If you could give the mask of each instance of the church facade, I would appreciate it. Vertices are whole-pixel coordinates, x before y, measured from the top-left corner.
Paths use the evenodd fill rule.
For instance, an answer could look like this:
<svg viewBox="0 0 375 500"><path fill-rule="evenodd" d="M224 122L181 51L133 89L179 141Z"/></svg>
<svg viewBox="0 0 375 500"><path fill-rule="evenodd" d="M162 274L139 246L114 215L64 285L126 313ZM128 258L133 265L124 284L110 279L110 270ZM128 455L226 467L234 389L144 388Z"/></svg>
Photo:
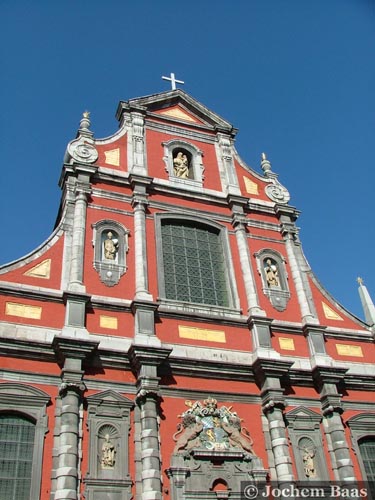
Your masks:
<svg viewBox="0 0 375 500"><path fill-rule="evenodd" d="M120 102L116 114L120 129L108 139L94 138L88 113L84 113L76 137L68 144L60 178L62 197L55 230L43 244L27 256L0 268L0 327L0 497L9 500L232 499L244 498L244 485L272 481L278 483L375 480L375 390L374 307L363 283L359 283L366 316L366 324L345 310L317 281L303 254L296 224L299 212L289 204L290 197L263 153L258 173L246 165L234 149L235 127L180 89Z"/></svg>

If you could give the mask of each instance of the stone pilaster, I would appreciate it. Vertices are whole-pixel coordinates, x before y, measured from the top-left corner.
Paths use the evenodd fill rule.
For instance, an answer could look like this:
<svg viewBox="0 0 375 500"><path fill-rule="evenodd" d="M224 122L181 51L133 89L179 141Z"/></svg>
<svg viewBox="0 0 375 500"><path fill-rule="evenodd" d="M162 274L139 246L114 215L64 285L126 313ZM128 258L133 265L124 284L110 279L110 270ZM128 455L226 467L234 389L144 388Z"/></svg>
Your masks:
<svg viewBox="0 0 375 500"><path fill-rule="evenodd" d="M159 378L157 374L158 367L169 355L172 350L160 347L142 346L133 345L129 352L129 358L132 365L133 369L137 376L137 393L136 402L140 412L140 443L141 461L140 459L141 471L140 473L141 481L137 486L142 490L136 492L136 498L140 500L161 500L162 496L161 459L160 452L159 417Z"/></svg>
<svg viewBox="0 0 375 500"><path fill-rule="evenodd" d="M280 378L288 372L293 362L270 359L257 358L253 366L256 379L261 388L262 408L268 422L271 445L276 473L276 477L271 479L279 482L279 484L289 484L295 480L293 473L292 460L289 452L289 448L283 412L284 412L285 404L283 393L280 382Z"/></svg>
<svg viewBox="0 0 375 500"><path fill-rule="evenodd" d="M81 364L97 347L98 343L72 339L67 339L63 337L55 337L53 344L58 361L64 365L61 374L62 382L60 388L60 396L61 402L59 410L58 435L55 439L58 443L56 460L54 500L78 500L79 480L80 476L79 465L80 410L82 397L85 387L83 380L84 371Z"/></svg>
<svg viewBox="0 0 375 500"><path fill-rule="evenodd" d="M245 287L247 302L247 307L249 315L265 316L265 313L260 306L253 273L251 265L251 258L248 241L246 234L246 217L240 213L233 213L232 222L235 231L241 267ZM232 207L233 210L236 207Z"/></svg>
<svg viewBox="0 0 375 500"><path fill-rule="evenodd" d="M147 170L145 162L145 152L144 121L144 117L142 112L136 111L131 111L132 135L132 143L133 157L132 172L138 174L147 175Z"/></svg>
<svg viewBox="0 0 375 500"><path fill-rule="evenodd" d="M308 299L312 294L308 282L304 278L299 257L300 247L297 248L297 242L299 245L297 228L292 220L295 216L294 209L286 207L282 207L277 211L282 223L282 233L285 243L289 263L291 270L292 276L296 290L303 323L318 324L318 320L313 310L313 306L312 301Z"/></svg>
<svg viewBox="0 0 375 500"><path fill-rule="evenodd" d="M336 366L327 367L317 366L313 369L313 377L319 391L323 416L323 426L327 441L330 445L332 449L331 456L333 468L337 480L349 482L355 481L354 467L350 455L350 449L346 439L344 427L341 416L343 412L341 401L341 397L337 389L337 384L343 379L347 369Z"/></svg>
<svg viewBox="0 0 375 500"><path fill-rule="evenodd" d="M138 299L152 300L152 296L148 290L148 271L147 256L146 225L146 210L148 202L146 190L151 181L151 179L132 176L131 179L133 190L133 197L132 204L134 212L134 233L135 255L135 279L136 283L135 298Z"/></svg>

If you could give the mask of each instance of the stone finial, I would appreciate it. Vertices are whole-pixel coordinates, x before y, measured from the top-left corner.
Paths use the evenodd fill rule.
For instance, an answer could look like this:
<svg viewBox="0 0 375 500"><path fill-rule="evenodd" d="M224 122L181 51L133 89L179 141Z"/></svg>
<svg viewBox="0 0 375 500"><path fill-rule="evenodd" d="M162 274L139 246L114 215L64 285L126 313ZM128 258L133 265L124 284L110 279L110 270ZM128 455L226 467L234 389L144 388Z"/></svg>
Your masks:
<svg viewBox="0 0 375 500"><path fill-rule="evenodd" d="M88 111L84 111L82 117L81 122L80 120L80 125L79 129L82 130L88 130L91 124L89 117L90 117L90 112Z"/></svg>
<svg viewBox="0 0 375 500"><path fill-rule="evenodd" d="M267 158L266 154L263 152L261 155L261 167L266 177L268 177L271 172L272 172L271 164Z"/></svg>
<svg viewBox="0 0 375 500"><path fill-rule="evenodd" d="M361 285L363 284L363 278L359 277L357 279L358 284Z"/></svg>

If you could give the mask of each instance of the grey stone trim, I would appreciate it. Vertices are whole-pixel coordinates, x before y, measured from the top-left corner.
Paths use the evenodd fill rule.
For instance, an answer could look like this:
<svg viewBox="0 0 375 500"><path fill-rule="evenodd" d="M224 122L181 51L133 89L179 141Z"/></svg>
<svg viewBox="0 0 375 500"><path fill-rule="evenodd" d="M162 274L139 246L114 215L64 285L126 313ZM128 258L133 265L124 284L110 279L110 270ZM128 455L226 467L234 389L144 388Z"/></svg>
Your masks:
<svg viewBox="0 0 375 500"><path fill-rule="evenodd" d="M266 248L255 253L258 273L262 279L263 286L262 288L264 295L266 295L275 309L279 311L284 311L290 298L290 293L288 285L288 274L285 265L285 258L278 252L272 249ZM266 276L265 265L268 259L275 263L278 270L279 285L274 287L268 285Z"/></svg>
<svg viewBox="0 0 375 500"><path fill-rule="evenodd" d="M166 165L165 169L168 174L170 182L177 182L177 187L184 187L185 189L189 189L189 184L193 183L193 186L202 186L204 175L204 168L202 160L203 152L194 145L189 142L179 139L172 139L161 144L164 146L164 155L163 159ZM174 175L173 153L177 149L185 150L190 153L191 157L189 168L189 179L180 179Z"/></svg>
<svg viewBox="0 0 375 500"><path fill-rule="evenodd" d="M291 362L280 360L274 360L258 357L253 365L253 368L257 381L261 388L262 406L263 411L268 421L272 450L274 457L276 475L278 482L294 482L294 477L288 442L283 414L283 410L285 407L284 391L281 387L280 379L287 374L291 367Z"/></svg>
<svg viewBox="0 0 375 500"><path fill-rule="evenodd" d="M206 133L201 131L191 130L181 127L168 125L160 123L152 122L148 121L146 126L147 130L169 133L172 137L173 136L183 137L187 139L191 139L210 144L214 144L215 136L211 133ZM159 115L156 116L160 119Z"/></svg>
<svg viewBox="0 0 375 500"><path fill-rule="evenodd" d="M109 390L104 392L90 396L86 398L88 411L89 445L89 468L84 481L86 485L85 494L88 500L94 500L102 495L109 499L114 500L118 498L125 500L130 498L132 482L129 475L129 448L128 444L130 424L130 412L134 405L133 401L129 400L113 390ZM103 468L101 461L102 448L105 437L102 433L110 433L110 440L114 448L114 461L112 467Z"/></svg>
<svg viewBox="0 0 375 500"><path fill-rule="evenodd" d="M372 403L371 413L362 414L358 414L346 421L346 425L350 428L352 448L357 458L359 464L363 479L366 480L367 478L366 471L360 451L359 445L359 441L364 438L368 437L375 438L375 413L373 412L374 406Z"/></svg>
<svg viewBox="0 0 375 500"><path fill-rule="evenodd" d="M56 469L56 488L53 500L77 499L79 495L80 463L79 458L80 411L82 395L86 385L82 382L84 372L82 368L82 361L92 354L99 343L61 337L55 337L53 344L58 362L63 363L61 375L62 382L60 387L61 407L58 442L58 453Z"/></svg>
<svg viewBox="0 0 375 500"><path fill-rule="evenodd" d="M148 202L148 197L146 193L147 187L150 183L150 178L142 178L132 175L131 179L133 190L133 197L132 204L134 212L134 240L135 262L135 275L136 289L135 298L141 300L153 300L152 296L149 292L148 287L148 272L147 249L146 226L146 217L145 213Z"/></svg>
<svg viewBox="0 0 375 500"><path fill-rule="evenodd" d="M295 463L299 481L305 481L314 480L329 481L329 476L327 470L327 465L324 458L323 447L320 430L320 426L323 416L303 406L300 406L286 413L285 418L288 428L288 432L293 448L295 459ZM303 449L301 449L300 442L303 438L309 439L313 445L312 454L313 452L313 460L315 468L315 475L311 477L307 475L304 469L303 456L302 458Z"/></svg>
<svg viewBox="0 0 375 500"><path fill-rule="evenodd" d="M320 394L323 416L323 427L334 456L333 467L337 478L343 481L355 481L355 475L348 444L346 440L345 432L341 416L342 411L341 398L336 386L344 377L347 370L341 367L328 367L316 366L313 370L313 376Z"/></svg>
<svg viewBox="0 0 375 500"><path fill-rule="evenodd" d="M230 134L218 133L215 144L215 149L219 168L222 190L224 193L241 195L233 158L234 154L232 149L233 141Z"/></svg>
<svg viewBox="0 0 375 500"><path fill-rule="evenodd" d="M236 309L239 310L240 306L236 283L232 257L226 228L216 222L199 217L196 213L194 217L183 216L181 213L161 213L155 214L155 228L157 256L157 266L159 289L159 296L166 302L165 293L164 270L164 264L162 254L161 229L162 220L170 219L179 220L182 222L189 220L195 223L199 223L209 227L213 227L218 230L224 254L224 258L226 263L226 272L227 288L230 306L229 308L223 308L216 306L203 306L195 307L195 312L200 312L205 313L209 310L226 310L229 312ZM185 310L189 310L190 304L178 301L173 301L176 305L178 302L181 311Z"/></svg>
<svg viewBox="0 0 375 500"><path fill-rule="evenodd" d="M131 127L129 130L128 136L131 141L132 162L127 166L132 173L143 175L147 175L147 164L145 156L146 155L145 138L145 126L143 110L135 110L130 113ZM128 141L128 149L130 145Z"/></svg>
<svg viewBox="0 0 375 500"><path fill-rule="evenodd" d="M20 258L0 266L0 275L20 268L32 262L40 257L56 244L63 234L63 230L60 224L47 239L43 242L35 249L26 255Z"/></svg>
<svg viewBox="0 0 375 500"><path fill-rule="evenodd" d="M36 499L40 497L41 478L43 459L44 437L48 430L46 407L50 400L50 396L41 390L28 385L13 383L2 382L0 385L0 413L5 413L10 412L29 417L35 424L35 435L33 449L32 471L30 493L30 499ZM19 404L22 400L22 405Z"/></svg>
<svg viewBox="0 0 375 500"><path fill-rule="evenodd" d="M49 302L53 302L57 303L62 302L63 298L63 292L59 290L42 287L39 287L31 285L15 283L0 281L0 294L21 297L29 297L35 299L46 300L47 298Z"/></svg>
<svg viewBox="0 0 375 500"><path fill-rule="evenodd" d="M161 317L180 319L189 319L194 318L194 321L198 321L205 320L217 324L218 320L223 327L225 325L230 326L246 326L248 317L242 314L241 315L241 310L237 310L219 307L217 306L198 305L182 302L178 302L166 299L158 299L158 317L163 318Z"/></svg>
<svg viewBox="0 0 375 500"><path fill-rule="evenodd" d="M235 231L243 279L244 282L247 300L247 310L249 314L261 315L265 316L265 313L260 306L252 268L250 264L251 260L250 250L248 244L245 227L245 218L242 213L234 213L232 223L235 229Z"/></svg>
<svg viewBox="0 0 375 500"><path fill-rule="evenodd" d="M159 347L148 345L133 345L129 351L129 357L133 370L137 375L137 394L136 401L140 411L140 418L141 438L140 442L141 458L141 481L142 491L137 491L137 497L143 500L161 500L162 495L160 441L158 416L159 408L159 378L157 375L157 369L159 365L167 359L172 349L160 346Z"/></svg>
<svg viewBox="0 0 375 500"><path fill-rule="evenodd" d="M94 257L94 267L99 274L101 281L108 286L113 286L119 283L121 276L127 271L126 259L126 255L129 249L128 242L128 236L130 231L121 224L115 221L108 219L104 219L93 224L93 235ZM117 250L113 260L106 259L104 253L104 238L110 233L112 233L116 242L117 240L116 247Z"/></svg>
<svg viewBox="0 0 375 500"><path fill-rule="evenodd" d="M290 223L283 223L283 229L282 229L289 262L300 308L303 323L319 324L319 321L311 307L311 304L308 298L311 294L311 290L306 290L306 281L302 278L302 274L296 254L295 245L296 230L294 224Z"/></svg>

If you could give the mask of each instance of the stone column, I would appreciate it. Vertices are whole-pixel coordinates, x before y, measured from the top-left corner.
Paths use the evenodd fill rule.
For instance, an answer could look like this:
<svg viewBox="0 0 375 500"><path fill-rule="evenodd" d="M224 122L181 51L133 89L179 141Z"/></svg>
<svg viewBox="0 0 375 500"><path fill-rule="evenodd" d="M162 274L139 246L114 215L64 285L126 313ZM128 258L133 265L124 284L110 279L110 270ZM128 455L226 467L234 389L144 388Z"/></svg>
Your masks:
<svg viewBox="0 0 375 500"><path fill-rule="evenodd" d="M148 290L148 275L146 229L146 210L148 203L148 197L146 191L147 187L150 183L152 179L144 178L140 178L133 175L131 179L133 190L133 197L132 204L134 212L134 233L135 255L135 279L136 283L135 298L140 299L152 300L152 297Z"/></svg>
<svg viewBox="0 0 375 500"><path fill-rule="evenodd" d="M157 368L169 355L172 350L160 347L142 346L133 345L129 352L129 358L132 365L133 369L137 375L137 393L136 402L140 411L140 441L141 455L140 459L141 467L141 491L136 491L136 498L140 500L162 500L162 483L159 426L158 418L159 412L159 378L157 375Z"/></svg>
<svg viewBox="0 0 375 500"><path fill-rule="evenodd" d="M347 368L337 367L328 367L316 366L313 370L313 377L319 391L322 408L323 418L323 427L328 441L331 445L332 449L331 457L333 458L333 468L337 480L348 482L352 482L356 480L352 461L350 455L350 449L346 439L344 427L341 416L343 412L340 395L337 389L337 384L344 378Z"/></svg>
<svg viewBox="0 0 375 500"><path fill-rule="evenodd" d="M303 282L302 273L296 255L295 245L297 230L295 227L294 223L285 223L282 224L282 234L285 241L289 264L291 269L292 276L296 290L301 312L302 320L306 323L317 324L318 320L312 310L312 305L308 299L306 292L307 285Z"/></svg>
<svg viewBox="0 0 375 500"><path fill-rule="evenodd" d="M54 500L74 500L78 499L79 481L79 454L80 408L82 397L85 387L83 380L84 371L82 367L82 361L97 348L98 343L59 337L55 337L53 344L59 363L63 362L63 368L61 374L62 382L60 388L61 405L59 423L59 430L55 478L55 487Z"/></svg>
<svg viewBox="0 0 375 500"><path fill-rule="evenodd" d="M283 393L280 382L280 378L287 373L293 363L288 361L284 361L273 359L266 359L258 358L253 365L253 369L257 380L261 388L262 408L268 422L272 450L273 454L276 473L277 478L271 478L271 480L276 480L280 485L285 484L289 484L295 481L292 465L292 460L289 451L289 447L283 413L285 407L285 403Z"/></svg>
<svg viewBox="0 0 375 500"><path fill-rule="evenodd" d="M260 306L253 273L251 266L251 258L245 226L246 222L246 217L242 214L237 214L233 214L232 223L235 231L241 267L246 292L248 313L251 315L254 314L258 316L265 316L265 313Z"/></svg>
<svg viewBox="0 0 375 500"><path fill-rule="evenodd" d="M85 288L83 285L83 275L84 253L85 242L86 224L87 199L91 192L90 178L96 171L98 167L87 166L83 166L76 164L73 169L78 176L75 187L75 201L73 222L72 235L71 259L69 281L69 290L73 291L84 292Z"/></svg>

